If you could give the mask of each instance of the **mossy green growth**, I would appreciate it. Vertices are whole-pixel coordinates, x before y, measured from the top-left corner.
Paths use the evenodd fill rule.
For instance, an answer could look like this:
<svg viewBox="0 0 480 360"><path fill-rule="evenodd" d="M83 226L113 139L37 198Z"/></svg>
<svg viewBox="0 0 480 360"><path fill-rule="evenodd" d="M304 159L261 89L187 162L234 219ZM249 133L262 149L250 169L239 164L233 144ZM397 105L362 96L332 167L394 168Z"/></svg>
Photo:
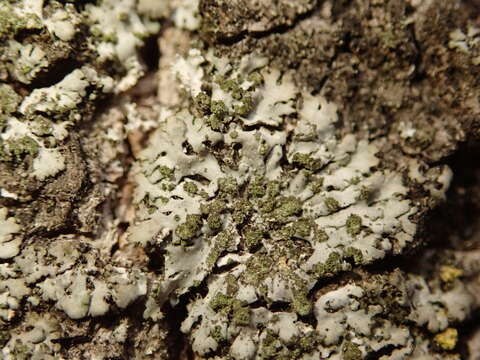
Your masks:
<svg viewBox="0 0 480 360"><path fill-rule="evenodd" d="M7 331L0 331L0 346L2 346L2 347L10 340L11 336L9 332Z"/></svg>
<svg viewBox="0 0 480 360"><path fill-rule="evenodd" d="M203 115L208 115L210 112L211 102L211 98L204 92L200 92L194 99L197 110Z"/></svg>
<svg viewBox="0 0 480 360"><path fill-rule="evenodd" d="M275 231L271 232L273 238L278 241L287 241L293 238L295 234L295 230L293 226L289 225L285 226L284 226L279 229Z"/></svg>
<svg viewBox="0 0 480 360"><path fill-rule="evenodd" d="M200 215L187 215L185 222L181 224L176 228L175 233L181 240L186 241L192 239L198 233L201 228L202 224L202 220Z"/></svg>
<svg viewBox="0 0 480 360"><path fill-rule="evenodd" d="M253 98L250 96L244 96L240 103L241 104L238 104L234 105L234 110L237 115L245 117L253 111L255 105L254 102Z"/></svg>
<svg viewBox="0 0 480 360"><path fill-rule="evenodd" d="M330 212L335 212L339 210L340 209L340 205L338 201L335 199L331 197L329 197L325 199L324 202L327 208Z"/></svg>
<svg viewBox="0 0 480 360"><path fill-rule="evenodd" d="M344 345L342 350L343 354L343 360L360 360L363 358L362 353L358 346L349 341L346 341Z"/></svg>
<svg viewBox="0 0 480 360"><path fill-rule="evenodd" d="M244 235L244 239L246 247L251 251L255 249L260 245L263 238L263 232L257 229L253 229L251 230L247 230Z"/></svg>
<svg viewBox="0 0 480 360"><path fill-rule="evenodd" d="M296 236L304 238L309 236L314 226L314 222L310 219L300 219L293 224L294 231Z"/></svg>
<svg viewBox="0 0 480 360"><path fill-rule="evenodd" d="M218 180L219 190L222 196L223 195L236 195L238 192L238 184L234 177L227 177L225 178L221 178Z"/></svg>
<svg viewBox="0 0 480 360"><path fill-rule="evenodd" d="M310 187L313 193L316 194L320 193L322 191L323 187L324 179L323 177L320 177L310 182Z"/></svg>
<svg viewBox="0 0 480 360"><path fill-rule="evenodd" d="M219 292L215 296L210 302L210 306L212 309L214 311L228 317L232 320L235 325L244 326L248 325L250 322L250 312L249 308L245 306L243 302L237 299L228 296L224 294Z"/></svg>
<svg viewBox="0 0 480 360"><path fill-rule="evenodd" d="M0 161L18 163L22 162L24 158L28 155L34 158L37 156L39 150L39 146L37 142L32 138L28 136L23 137L15 140L10 140L3 143L0 142Z"/></svg>
<svg viewBox="0 0 480 360"><path fill-rule="evenodd" d="M314 171L314 172L319 170L322 166L322 162L318 159L314 159L314 158L307 154L300 153L296 153L293 157L292 162L308 170Z"/></svg>
<svg viewBox="0 0 480 360"><path fill-rule="evenodd" d="M32 131L33 134L39 136L44 137L52 134L53 129L52 126L52 121L45 117L40 115L34 117L34 119L31 125ZM54 136L50 138L54 140Z"/></svg>
<svg viewBox="0 0 480 360"><path fill-rule="evenodd" d="M272 212L275 208L275 201L274 201L270 198L265 198L263 199L262 199L257 203L259 211L263 214L268 214Z"/></svg>
<svg viewBox="0 0 480 360"><path fill-rule="evenodd" d="M246 116L253 110L254 106L254 102L252 97L249 92L245 90L239 85L240 79L238 81L230 79L227 80L222 77L218 77L217 82L222 90L229 93L233 99L239 102L232 107L237 116Z"/></svg>
<svg viewBox="0 0 480 360"><path fill-rule="evenodd" d="M338 252L332 252L325 263L321 263L317 264L314 266L314 270L319 276L323 276L329 274L334 274L342 270L342 260L343 260L341 256Z"/></svg>
<svg viewBox="0 0 480 360"><path fill-rule="evenodd" d="M228 110L226 106L223 101L212 101L210 105L210 111L211 115L206 118L206 122L208 126L209 126L215 131L223 132L227 130L227 126L230 122L232 118L227 115L229 115Z"/></svg>
<svg viewBox="0 0 480 360"><path fill-rule="evenodd" d="M294 291L294 294L292 302L292 306L296 313L302 316L305 316L311 313L312 309L312 304L310 300L308 298L308 292L305 290L301 290L299 291Z"/></svg>
<svg viewBox="0 0 480 360"><path fill-rule="evenodd" d="M228 247L232 239L231 235L227 231L223 231L219 233L212 239L213 243L213 247L206 260L206 264L208 268L213 268L215 264L220 256Z"/></svg>
<svg viewBox="0 0 480 360"><path fill-rule="evenodd" d="M21 96L17 94L11 86L4 84L0 84L0 115L8 115L16 111L19 104L21 100Z"/></svg>
<svg viewBox="0 0 480 360"><path fill-rule="evenodd" d="M158 167L157 170L160 174L161 175L161 179L165 179L172 180L173 178L174 173L174 169L168 167L163 165L162 165Z"/></svg>
<svg viewBox="0 0 480 360"><path fill-rule="evenodd" d="M345 257L349 258L353 258L354 262L356 265L360 265L363 264L363 256L362 252L358 249L351 247L349 247L345 249Z"/></svg>
<svg viewBox="0 0 480 360"><path fill-rule="evenodd" d="M210 336L216 341L219 343L220 342L224 340L225 340L225 335L224 335L221 327L219 326L215 326L213 330L210 332Z"/></svg>
<svg viewBox="0 0 480 360"><path fill-rule="evenodd" d="M322 229L315 229L314 238L316 241L320 242L324 242L328 240L329 238L326 232Z"/></svg>
<svg viewBox="0 0 480 360"><path fill-rule="evenodd" d="M231 95L234 100L241 101L245 96L245 91L239 86L237 84L231 92Z"/></svg>
<svg viewBox="0 0 480 360"><path fill-rule="evenodd" d="M165 182L161 184L161 189L165 191L172 191L175 189L176 185L173 183L167 183Z"/></svg>
<svg viewBox="0 0 480 360"><path fill-rule="evenodd" d="M119 39L118 38L117 34L114 32L104 32L97 28L92 28L90 31L93 36L98 38L100 41L104 42L108 42L113 44L117 44Z"/></svg>
<svg viewBox="0 0 480 360"><path fill-rule="evenodd" d="M347 218L346 222L347 232L353 237L357 236L361 232L362 224L362 220L360 216L353 214L352 214Z"/></svg>
<svg viewBox="0 0 480 360"><path fill-rule="evenodd" d="M301 337L299 340L292 343L285 344L271 329L267 329L267 334L262 341L261 346L256 358L266 360L293 360L302 359L303 355L311 353L317 349L319 341L313 331L312 332Z"/></svg>
<svg viewBox="0 0 480 360"><path fill-rule="evenodd" d="M258 198L263 197L266 193L266 185L262 177L257 177L251 181L248 185L247 188L247 192L249 197Z"/></svg>
<svg viewBox="0 0 480 360"><path fill-rule="evenodd" d="M16 14L13 9L13 6L4 2L0 6L0 37L11 37L17 34L20 30L25 29L38 29L43 28L39 18L33 14L29 14L26 16L22 17Z"/></svg>
<svg viewBox="0 0 480 360"><path fill-rule="evenodd" d="M284 218L296 215L299 215L302 211L302 202L298 198L292 197L284 197L276 200L276 207L273 213L273 215L277 217Z"/></svg>
<svg viewBox="0 0 480 360"><path fill-rule="evenodd" d="M243 272L244 281L248 284L252 285L257 286L267 277L271 274L272 269L274 265L274 261L272 257L266 254L256 254L247 261L246 265L247 271Z"/></svg>
<svg viewBox="0 0 480 360"><path fill-rule="evenodd" d="M298 345L298 350L296 349L299 353L298 355L311 353L312 352L316 350L318 346L319 340L318 336L315 331L312 331L302 336L297 343Z"/></svg>
<svg viewBox="0 0 480 360"><path fill-rule="evenodd" d="M359 193L356 198L357 201L364 201L362 200L368 201L371 195L371 191L368 187L364 186L361 186Z"/></svg>
<svg viewBox="0 0 480 360"><path fill-rule="evenodd" d="M361 180L359 176L356 176L351 179L350 180L350 184L354 185L358 185L359 184Z"/></svg>
<svg viewBox="0 0 480 360"><path fill-rule="evenodd" d="M233 299L230 297L224 294L219 292L215 296L210 302L210 306L212 310L218 313L224 313L226 316L230 310L230 308L232 304Z"/></svg>
<svg viewBox="0 0 480 360"><path fill-rule="evenodd" d="M216 213L212 213L208 215L207 219L207 223L210 228L211 229L215 231L221 229L223 222L222 217L220 214Z"/></svg>
<svg viewBox="0 0 480 360"><path fill-rule="evenodd" d="M269 149L269 147L265 139L260 139L258 149L258 153L263 156L266 156Z"/></svg>
<svg viewBox="0 0 480 360"><path fill-rule="evenodd" d="M156 204L155 206L155 201L153 200L149 194L146 194L142 200L142 202L145 207L148 211L149 214L151 214L158 210ZM160 200L165 203L169 201L169 199L164 197L163 196Z"/></svg>
<svg viewBox="0 0 480 360"><path fill-rule="evenodd" d="M201 204L200 207L201 212L205 215L209 215L211 213L218 213L216 214L222 213L226 210L227 206L225 201L221 199L216 199L206 204Z"/></svg>
<svg viewBox="0 0 480 360"><path fill-rule="evenodd" d="M211 106L210 107L211 113L218 117L219 119L223 119L228 113L228 111L224 102L222 101L217 100L211 102Z"/></svg>
<svg viewBox="0 0 480 360"><path fill-rule="evenodd" d="M281 191L281 183L278 181L268 181L266 189L267 195L269 198L273 198L279 195Z"/></svg>
<svg viewBox="0 0 480 360"><path fill-rule="evenodd" d="M192 182L185 182L183 186L183 188L186 192L190 194L195 195L198 193L198 188L196 184Z"/></svg>
<svg viewBox="0 0 480 360"><path fill-rule="evenodd" d="M226 291L228 296L232 296L236 294L237 293L239 289L239 285L236 278L231 274L227 274L225 280L227 287Z"/></svg>
<svg viewBox="0 0 480 360"><path fill-rule="evenodd" d="M0 7L0 36L7 36L14 32L14 27L16 26L17 22L21 20L18 16L16 16L11 5L6 4L2 4Z"/></svg>
<svg viewBox="0 0 480 360"><path fill-rule="evenodd" d="M237 100L241 100L244 94L244 90L240 87L237 81L230 79L227 80L221 77L217 78L217 82L222 90L230 93L233 99Z"/></svg>
<svg viewBox="0 0 480 360"><path fill-rule="evenodd" d="M263 340L261 345L261 351L259 354L259 359L278 359L281 351L284 347L280 339L276 336L274 332L268 329L267 330L267 334Z"/></svg>
<svg viewBox="0 0 480 360"><path fill-rule="evenodd" d="M18 339L14 342L14 346L11 352L11 355L13 355L12 359L19 360L28 360L33 358L33 356L32 352L29 347Z"/></svg>
<svg viewBox="0 0 480 360"><path fill-rule="evenodd" d="M207 120L207 124L215 131L222 131L224 127L224 125L222 119L215 115L210 115Z"/></svg>
<svg viewBox="0 0 480 360"><path fill-rule="evenodd" d="M251 73L247 76L247 80L251 82L256 86L263 84L264 80L263 77L260 72L256 71Z"/></svg>
<svg viewBox="0 0 480 360"><path fill-rule="evenodd" d="M232 217L235 223L237 224L241 224L245 222L245 221L252 211L252 206L250 202L245 199L240 199L234 203L234 205Z"/></svg>
<svg viewBox="0 0 480 360"><path fill-rule="evenodd" d="M241 302L239 301L238 301L234 303L234 305L232 319L234 324L241 326L245 326L249 325L250 321L250 309L247 307L243 306Z"/></svg>

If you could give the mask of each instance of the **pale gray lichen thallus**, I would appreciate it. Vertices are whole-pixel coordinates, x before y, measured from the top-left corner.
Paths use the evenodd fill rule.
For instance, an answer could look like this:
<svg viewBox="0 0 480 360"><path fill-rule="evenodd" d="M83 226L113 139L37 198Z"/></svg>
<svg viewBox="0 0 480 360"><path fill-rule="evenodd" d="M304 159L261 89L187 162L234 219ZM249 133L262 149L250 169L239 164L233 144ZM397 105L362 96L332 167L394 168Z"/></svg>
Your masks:
<svg viewBox="0 0 480 360"><path fill-rule="evenodd" d="M419 210L408 198L402 174L389 170L380 170L377 145L352 134L339 138L336 132L337 107L320 96L313 96L297 87L290 76L267 66L265 60L251 55L235 63L192 49L187 58L178 58L172 69L190 97L190 108L172 112L153 135L136 168L137 223L130 229L130 239L147 248L165 248L165 264L156 299L161 303L168 301L175 305L179 296L204 288L187 306L187 316L180 329L191 337L193 351L205 357L227 353L235 359L291 359L337 358L343 354L351 359L360 359L374 342L407 345L410 334L404 333L388 341L386 333L375 340L369 339L373 310L362 310L359 302L365 291L360 284L341 287L317 299L310 293L319 279L382 259L388 254L399 253L414 240L416 225L410 218ZM352 341L343 338L348 326L353 326ZM316 328L306 319L312 316L318 320ZM272 304L284 304L281 311L272 310ZM385 323L385 331L397 325Z"/></svg>

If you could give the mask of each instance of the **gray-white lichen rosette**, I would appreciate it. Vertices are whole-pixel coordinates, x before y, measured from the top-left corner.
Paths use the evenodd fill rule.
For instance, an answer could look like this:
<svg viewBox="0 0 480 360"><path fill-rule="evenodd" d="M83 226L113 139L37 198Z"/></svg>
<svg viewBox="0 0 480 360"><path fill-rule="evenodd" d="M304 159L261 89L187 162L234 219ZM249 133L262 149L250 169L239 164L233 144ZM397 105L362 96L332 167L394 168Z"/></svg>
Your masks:
<svg viewBox="0 0 480 360"><path fill-rule="evenodd" d="M252 55L235 62L193 49L186 58L179 58L172 68L187 95L187 106L166 111L148 146L141 154L135 170L137 186L135 198L138 207L136 224L130 229L130 240L165 258L154 297L156 303L187 301L187 315L181 326L182 332L189 334L194 352L203 357L246 359L296 359L341 358L358 359L374 350L394 346L399 357L413 354L417 338L403 324L404 319L389 319L388 307L379 290L393 278L398 288L389 301L406 310L412 306L406 295L419 279L408 279L396 272L378 277L376 285L358 275L357 282L344 280L332 288L319 286L338 274L360 273L363 267L403 251L414 243L420 209L409 196L408 182L419 181L431 197L442 198L451 177L448 167L439 168L429 175L422 174L420 163L406 162L404 168L398 170L386 169L380 158L380 144L352 135L340 136L337 108L320 94L314 95L297 87L288 73L281 73L268 65L265 59ZM457 314L460 319L467 310L470 299L466 295L464 309Z"/></svg>

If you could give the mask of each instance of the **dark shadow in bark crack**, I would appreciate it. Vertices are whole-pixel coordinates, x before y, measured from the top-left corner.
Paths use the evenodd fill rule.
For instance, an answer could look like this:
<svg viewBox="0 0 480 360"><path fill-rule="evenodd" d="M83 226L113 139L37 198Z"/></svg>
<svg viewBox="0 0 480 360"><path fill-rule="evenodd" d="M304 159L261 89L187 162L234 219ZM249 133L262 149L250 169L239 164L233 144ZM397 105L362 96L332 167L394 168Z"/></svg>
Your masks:
<svg viewBox="0 0 480 360"><path fill-rule="evenodd" d="M432 216L427 225L428 243L428 247L462 250L471 250L480 248L480 164L478 160L480 156L480 142L472 142L461 144L457 152L444 162L449 165L454 173L454 177L451 185L446 197L446 201L437 208L432 214Z"/></svg>
<svg viewBox="0 0 480 360"><path fill-rule="evenodd" d="M454 174L454 178L448 192L446 201L435 210L427 226L428 242L426 250L450 250L469 251L480 249L480 164L478 160L480 156L480 141L473 141L461 144L457 152L445 161L451 168ZM478 354L469 354L468 343L474 335L480 331L480 309L476 309L468 320L457 327L459 332L457 348L463 359L477 359ZM480 294L472 294L478 297Z"/></svg>

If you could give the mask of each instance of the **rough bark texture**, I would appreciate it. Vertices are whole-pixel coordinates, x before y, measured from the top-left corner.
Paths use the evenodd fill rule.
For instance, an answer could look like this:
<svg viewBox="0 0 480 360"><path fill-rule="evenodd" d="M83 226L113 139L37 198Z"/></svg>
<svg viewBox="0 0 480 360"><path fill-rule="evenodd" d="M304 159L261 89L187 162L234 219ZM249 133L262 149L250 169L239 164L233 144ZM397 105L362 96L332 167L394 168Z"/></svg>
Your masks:
<svg viewBox="0 0 480 360"><path fill-rule="evenodd" d="M119 0L73 1L9 0L0 3L0 359L33 359L480 359L480 169L476 161L480 153L480 2L471 0L341 0Z"/></svg>

